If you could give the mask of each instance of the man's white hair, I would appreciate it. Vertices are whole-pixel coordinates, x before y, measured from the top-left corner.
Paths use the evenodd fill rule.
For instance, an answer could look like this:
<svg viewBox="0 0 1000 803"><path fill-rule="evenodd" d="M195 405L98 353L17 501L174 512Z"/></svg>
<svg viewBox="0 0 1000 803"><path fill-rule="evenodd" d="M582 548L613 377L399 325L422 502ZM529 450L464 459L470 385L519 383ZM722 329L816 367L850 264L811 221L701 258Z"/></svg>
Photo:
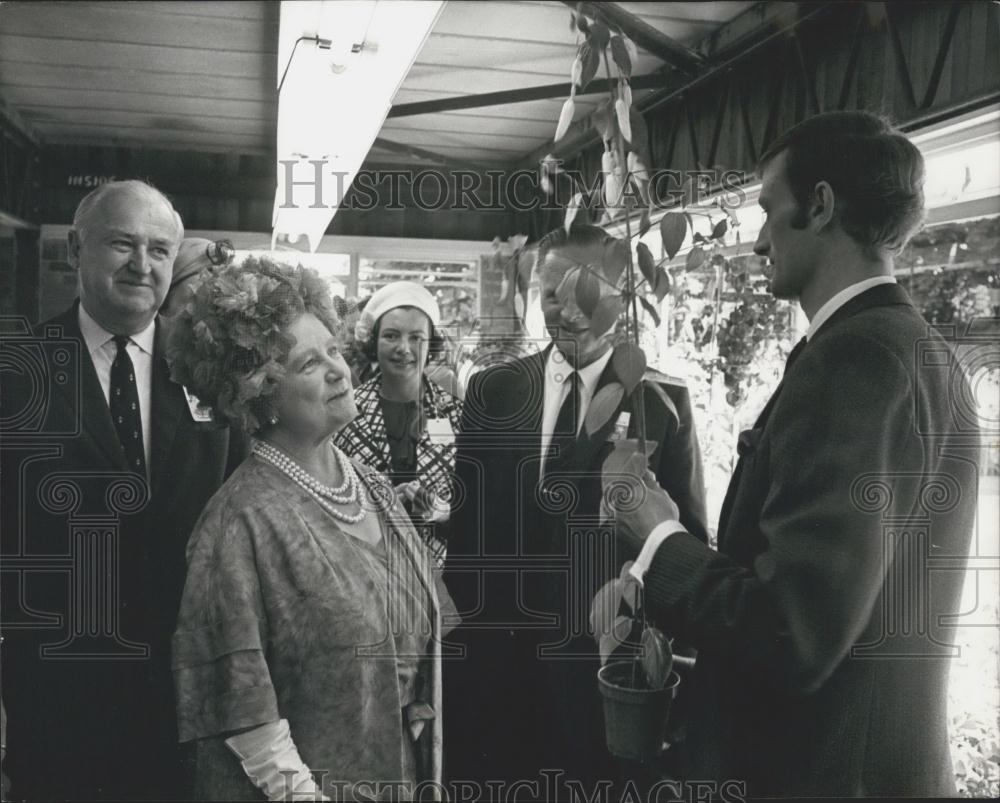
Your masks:
<svg viewBox="0 0 1000 803"><path fill-rule="evenodd" d="M150 193L161 201L170 211L178 230L178 242L184 238L184 228L182 220L170 201L164 194L148 183L135 179L109 182L100 185L81 200L75 211L72 226L81 242L86 238L86 231L94 213L105 199L113 195L124 192Z"/></svg>

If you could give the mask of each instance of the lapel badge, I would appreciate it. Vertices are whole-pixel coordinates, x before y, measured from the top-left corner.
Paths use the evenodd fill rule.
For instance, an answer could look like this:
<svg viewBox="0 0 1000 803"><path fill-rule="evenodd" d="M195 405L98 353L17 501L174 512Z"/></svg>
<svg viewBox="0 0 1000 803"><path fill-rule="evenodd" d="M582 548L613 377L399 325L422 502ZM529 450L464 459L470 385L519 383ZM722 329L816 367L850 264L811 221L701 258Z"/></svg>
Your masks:
<svg viewBox="0 0 1000 803"><path fill-rule="evenodd" d="M621 441L626 439L630 422L631 413L627 411L623 411L619 415L612 430L609 434L607 440L611 442Z"/></svg>
<svg viewBox="0 0 1000 803"><path fill-rule="evenodd" d="M443 445L449 445L453 443L455 439L455 435L450 420L445 417L440 418L430 418L426 419L426 431L431 443Z"/></svg>
<svg viewBox="0 0 1000 803"><path fill-rule="evenodd" d="M194 421L200 423L211 423L214 419L211 408L207 405L203 404L198 397L186 388L186 386L182 386L190 413Z"/></svg>

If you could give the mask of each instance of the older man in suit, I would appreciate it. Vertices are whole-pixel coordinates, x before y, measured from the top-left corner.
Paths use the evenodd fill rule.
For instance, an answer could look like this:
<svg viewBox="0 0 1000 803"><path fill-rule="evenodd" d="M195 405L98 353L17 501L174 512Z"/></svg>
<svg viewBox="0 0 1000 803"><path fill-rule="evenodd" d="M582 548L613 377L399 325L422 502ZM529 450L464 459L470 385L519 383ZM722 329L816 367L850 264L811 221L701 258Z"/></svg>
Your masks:
<svg viewBox="0 0 1000 803"><path fill-rule="evenodd" d="M5 375L3 406L3 696L9 718L5 769L18 799L126 799L177 798L183 794L184 770L177 744L169 648L184 577L186 540L203 507L240 455L240 445L170 378L158 310L170 284L172 266L184 229L166 197L140 181L106 183L80 202L69 236L69 261L79 272L79 298L68 311L38 326L31 336L5 338L5 368L21 367Z"/></svg>
<svg viewBox="0 0 1000 803"><path fill-rule="evenodd" d="M754 250L772 263L774 295L799 300L810 322L806 336L790 355L782 382L752 429L740 435L740 458L723 504L717 553L686 532L673 499L648 481L634 480L647 499L636 510L619 514L643 549L632 571L645 585L645 598L660 626L698 647L686 753L689 779L743 783L749 796L877 796L932 797L955 794L946 729L946 689L949 659L956 654L947 619L956 616L976 508L978 429L967 386L948 344L929 329L893 277L893 257L921 223L923 212L923 159L914 145L878 117L865 113L828 113L805 121L778 139L764 156L759 203L767 216Z"/></svg>
<svg viewBox="0 0 1000 803"><path fill-rule="evenodd" d="M583 427L590 406L606 387L619 380L608 335L566 296L564 280L583 264L599 265L607 259L624 263L623 244L596 227L580 226L547 235L539 244L538 262L545 322L554 342L539 353L474 374L468 390L457 444L456 471L459 493L453 514L445 578L466 621L451 637L466 650L463 658L445 662L446 773L453 781L527 783L519 793L541 797L583 792L590 797L598 784L616 780L619 771L606 750L596 674L600 664L587 625L591 597L602 582L618 574L624 557L617 554L612 532L600 526L601 468L617 437L636 437L639 393L622 395L597 429ZM707 540L702 470L687 388L680 381L648 371L643 394L647 439L656 444L649 457L658 481L679 501L686 528ZM556 789L546 786L545 769L558 773Z"/></svg>

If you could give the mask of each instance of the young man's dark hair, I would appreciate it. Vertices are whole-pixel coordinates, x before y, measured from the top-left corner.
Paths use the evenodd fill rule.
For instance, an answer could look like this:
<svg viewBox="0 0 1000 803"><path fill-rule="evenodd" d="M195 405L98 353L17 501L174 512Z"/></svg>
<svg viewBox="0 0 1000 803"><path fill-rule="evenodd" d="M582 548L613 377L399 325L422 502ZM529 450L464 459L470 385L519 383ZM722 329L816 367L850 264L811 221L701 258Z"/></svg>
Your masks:
<svg viewBox="0 0 1000 803"><path fill-rule="evenodd" d="M762 155L759 165L760 172L781 153L787 153L786 177L800 208L799 218L793 225L800 228L806 226L806 207L816 185L823 180L829 183L836 197L838 218L843 229L872 253L884 250L897 254L923 223L924 209L923 186L924 172L923 157L915 145L885 119L871 113L859 111L821 114L803 121L776 139Z"/></svg>

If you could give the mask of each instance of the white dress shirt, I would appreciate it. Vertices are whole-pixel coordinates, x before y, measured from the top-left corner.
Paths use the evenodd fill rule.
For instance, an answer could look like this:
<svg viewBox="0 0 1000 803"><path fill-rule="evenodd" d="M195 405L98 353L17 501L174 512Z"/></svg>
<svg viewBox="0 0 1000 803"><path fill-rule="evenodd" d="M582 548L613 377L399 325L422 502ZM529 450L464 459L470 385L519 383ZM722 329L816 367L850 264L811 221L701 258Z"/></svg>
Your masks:
<svg viewBox="0 0 1000 803"><path fill-rule="evenodd" d="M573 369L556 345L549 352L545 368L544 390L541 429L541 452L540 477L543 477L547 452L551 443L554 429L562 403L569 391L566 381ZM605 354L578 371L580 378L580 392L581 400L577 423L577 433L582 425L590 402L596 390L599 379L612 355L610 348Z"/></svg>
<svg viewBox="0 0 1000 803"><path fill-rule="evenodd" d="M131 335L126 350L133 364L138 392L146 467L150 467L151 449L151 393L155 320L141 332ZM107 404L110 410L110 373L117 352L112 333L108 332L93 319L81 303L78 318L80 329L95 369Z"/></svg>
<svg viewBox="0 0 1000 803"><path fill-rule="evenodd" d="M873 287L883 284L893 284L897 283L893 276L878 276L855 283L843 289L823 304L813 317L806 333L806 337L809 341L813 335L835 312L852 299ZM639 556L630 569L630 574L641 584L646 573L658 548L667 537L677 532L682 532L686 530L677 520L667 520L655 526L645 541Z"/></svg>
<svg viewBox="0 0 1000 803"><path fill-rule="evenodd" d="M892 276L877 276L853 284L845 288L836 294L820 307L810 322L806 335L807 340L811 340L814 333L840 308L850 300L873 287L883 284L897 284L896 278Z"/></svg>

